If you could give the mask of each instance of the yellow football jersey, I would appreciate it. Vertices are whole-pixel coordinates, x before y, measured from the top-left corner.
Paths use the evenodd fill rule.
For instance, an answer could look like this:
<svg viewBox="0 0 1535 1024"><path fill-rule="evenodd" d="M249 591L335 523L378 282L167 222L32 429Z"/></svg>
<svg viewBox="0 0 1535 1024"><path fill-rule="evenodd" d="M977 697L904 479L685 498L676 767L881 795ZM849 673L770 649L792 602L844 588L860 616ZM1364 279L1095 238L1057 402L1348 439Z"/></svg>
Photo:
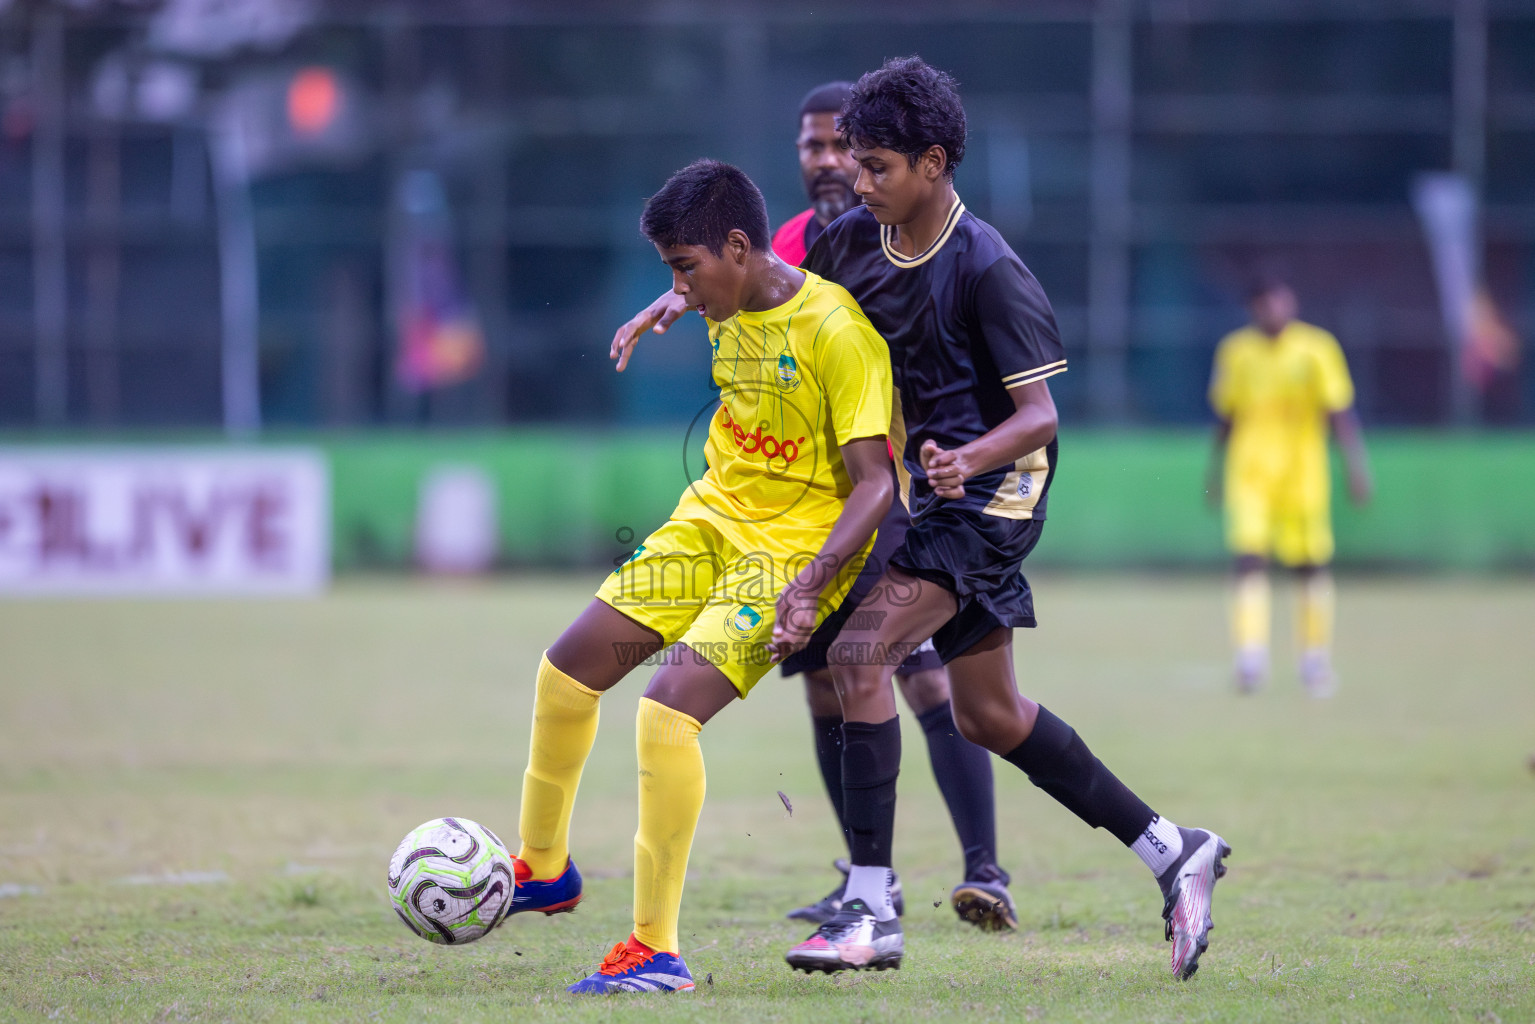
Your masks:
<svg viewBox="0 0 1535 1024"><path fill-rule="evenodd" d="M839 446L856 439L889 434L892 402L891 364L887 346L846 289L807 272L804 283L790 301L767 311L739 313L723 322L709 322L712 375L722 402L711 419L705 447L706 471L689 487L672 518L706 518L739 546L749 551L762 530L774 532L780 542L801 531L812 553L840 514L852 486L840 456Z"/></svg>
<svg viewBox="0 0 1535 1024"><path fill-rule="evenodd" d="M1354 389L1341 348L1329 331L1295 320L1274 339L1251 326L1226 335L1217 348L1209 398L1216 413L1232 423L1227 456L1227 495L1240 488L1265 490L1297 507L1327 501L1327 443L1329 414L1348 408L1353 403Z"/></svg>

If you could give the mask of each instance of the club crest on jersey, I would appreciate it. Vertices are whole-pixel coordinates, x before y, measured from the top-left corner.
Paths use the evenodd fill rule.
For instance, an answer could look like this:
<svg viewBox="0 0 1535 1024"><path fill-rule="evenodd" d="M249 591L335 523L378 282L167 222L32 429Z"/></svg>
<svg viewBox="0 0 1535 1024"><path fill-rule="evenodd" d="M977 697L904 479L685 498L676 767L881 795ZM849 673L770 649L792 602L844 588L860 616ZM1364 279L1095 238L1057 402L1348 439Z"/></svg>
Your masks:
<svg viewBox="0 0 1535 1024"><path fill-rule="evenodd" d="M728 615L725 625L727 631L738 640L746 640L751 638L762 622L762 615L749 605L742 605Z"/></svg>
<svg viewBox="0 0 1535 1024"><path fill-rule="evenodd" d="M779 356L777 371L777 384L783 392L792 392L799 386L800 382L796 361L787 352Z"/></svg>
<svg viewBox="0 0 1535 1024"><path fill-rule="evenodd" d="M1032 473L1025 472L1020 474L1019 480L1017 486L1017 493L1019 497L1026 498L1031 494L1033 483Z"/></svg>

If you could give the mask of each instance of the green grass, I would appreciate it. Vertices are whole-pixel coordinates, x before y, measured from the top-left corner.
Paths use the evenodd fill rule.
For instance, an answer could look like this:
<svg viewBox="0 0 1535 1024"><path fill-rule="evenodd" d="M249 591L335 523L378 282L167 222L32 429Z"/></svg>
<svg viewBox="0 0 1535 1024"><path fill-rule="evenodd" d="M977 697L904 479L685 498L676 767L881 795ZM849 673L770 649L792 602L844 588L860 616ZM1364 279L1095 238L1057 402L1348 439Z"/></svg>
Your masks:
<svg viewBox="0 0 1535 1024"><path fill-rule="evenodd" d="M896 851L907 892L908 965L900 972L830 978L791 974L780 955L805 932L781 914L829 888L837 842L818 780L798 687L771 678L704 731L711 786L693 858L683 917L684 953L702 984L693 996L625 1000L626 1016L673 1020L1535 1020L1535 780L1525 763L1535 748L1535 584L1511 581L1345 580L1340 588L1340 696L1323 704L1302 698L1285 657L1269 690L1243 699L1228 690L1220 580L1050 576L1037 580L1042 629L1018 635L1023 687L1075 725L1104 760L1169 818L1219 828L1236 850L1215 901L1212 948L1193 982L1170 978L1155 887L1140 864L1105 833L1091 831L998 761L1001 844L1025 928L1016 936L984 936L958 924L943 900L959 874L959 856L909 715ZM537 653L587 600L594 578L542 577L480 585L350 581L316 602L0 603L0 1020L585 1020L608 1016L616 1004L575 1000L562 992L628 932L634 793L632 714L640 679L609 696L572 830L590 893L578 914L512 923L464 949L432 946L407 933L388 910L383 877L388 856L407 829L438 814L462 814L513 835Z"/></svg>

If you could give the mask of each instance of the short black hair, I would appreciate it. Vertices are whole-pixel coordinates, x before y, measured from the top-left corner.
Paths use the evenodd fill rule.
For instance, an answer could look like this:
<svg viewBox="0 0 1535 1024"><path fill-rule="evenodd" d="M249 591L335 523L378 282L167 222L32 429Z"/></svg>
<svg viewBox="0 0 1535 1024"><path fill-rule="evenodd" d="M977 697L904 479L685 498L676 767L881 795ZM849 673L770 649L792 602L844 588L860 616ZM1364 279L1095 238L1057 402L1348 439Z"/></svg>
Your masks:
<svg viewBox="0 0 1535 1024"><path fill-rule="evenodd" d="M949 178L963 159L968 126L954 77L925 63L919 56L888 59L880 69L864 74L854 86L852 95L837 122L845 141L853 148L885 148L905 155L913 168L919 156L934 144L942 147L947 157L945 173Z"/></svg>
<svg viewBox="0 0 1535 1024"><path fill-rule="evenodd" d="M1286 276L1274 269L1266 269L1251 275L1247 283L1246 300L1249 304L1261 298L1281 289L1294 291Z"/></svg>
<svg viewBox="0 0 1535 1024"><path fill-rule="evenodd" d="M799 108L799 114L801 121L806 114L825 113L840 114L853 93L853 83L845 81L833 81L816 86L806 94Z"/></svg>
<svg viewBox="0 0 1535 1024"><path fill-rule="evenodd" d="M743 230L754 249L768 250L770 243L767 209L761 192L745 173L734 166L710 159L700 159L673 174L647 202L640 223L643 234L658 246L704 245L716 256L721 256L729 232L736 229Z"/></svg>

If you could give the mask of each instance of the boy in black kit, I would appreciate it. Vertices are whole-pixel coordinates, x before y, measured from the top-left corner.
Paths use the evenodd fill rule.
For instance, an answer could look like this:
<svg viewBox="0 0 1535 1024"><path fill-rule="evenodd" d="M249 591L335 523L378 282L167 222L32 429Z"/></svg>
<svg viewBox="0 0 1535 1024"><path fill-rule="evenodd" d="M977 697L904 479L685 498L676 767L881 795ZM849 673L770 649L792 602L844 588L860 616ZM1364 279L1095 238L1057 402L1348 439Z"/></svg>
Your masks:
<svg viewBox="0 0 1535 1024"><path fill-rule="evenodd" d="M903 451L901 474L913 522L884 576L828 652L844 711L843 785L852 867L842 909L786 957L794 968L829 971L897 967L904 954L903 936L888 895L900 735L890 677L910 650L930 635L950 674L954 719L966 738L998 754L1093 827L1105 828L1140 857L1160 883L1174 976L1191 977L1207 944L1213 888L1231 848L1212 831L1182 828L1156 814L1095 758L1070 726L1018 692L1013 671L1012 628L1035 626L1032 596L1020 566L1039 539L1057 461L1056 413L1046 380L1068 367L1052 311L1038 283L995 230L968 213L953 190L953 173L965 154L966 121L953 79L915 57L892 60L860 79L838 123L861 168L855 189L865 203L832 223L807 254L804 267L846 287L890 346L896 391L891 438ZM659 330L677 317L652 305Z"/></svg>

